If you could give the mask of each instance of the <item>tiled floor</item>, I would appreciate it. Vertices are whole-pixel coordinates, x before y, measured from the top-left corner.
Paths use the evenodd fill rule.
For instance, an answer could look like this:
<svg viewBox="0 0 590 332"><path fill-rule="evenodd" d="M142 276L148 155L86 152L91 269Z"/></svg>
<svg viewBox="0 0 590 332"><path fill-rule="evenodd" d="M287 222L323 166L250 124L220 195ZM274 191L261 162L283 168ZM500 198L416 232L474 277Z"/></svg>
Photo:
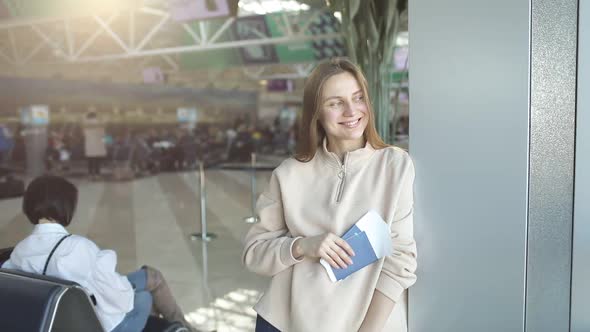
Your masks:
<svg viewBox="0 0 590 332"><path fill-rule="evenodd" d="M189 320L201 326L219 331L254 331L255 312L251 309L269 280L245 270L241 263L242 238L249 226L242 219L251 215L250 173L246 171L211 170L206 172L207 229L218 236L209 243L191 239L190 234L201 231L200 220L200 192L198 172L167 173L126 182L89 182L85 180L73 180L80 190L79 203L75 218L69 228L70 232L86 236L94 241L101 247L115 250L118 254L118 270L122 273L130 272L144 264L156 266L163 272ZM21 212L21 199L0 200L0 247L12 246L30 232L32 227ZM257 192L264 189L270 176L270 172L257 172Z"/></svg>

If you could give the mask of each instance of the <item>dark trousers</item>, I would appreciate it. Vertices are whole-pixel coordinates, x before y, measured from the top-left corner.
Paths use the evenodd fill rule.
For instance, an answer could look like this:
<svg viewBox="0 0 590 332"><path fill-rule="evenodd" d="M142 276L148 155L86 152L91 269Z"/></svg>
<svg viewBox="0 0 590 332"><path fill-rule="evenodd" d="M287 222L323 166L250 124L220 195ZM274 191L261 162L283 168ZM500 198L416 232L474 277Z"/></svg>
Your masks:
<svg viewBox="0 0 590 332"><path fill-rule="evenodd" d="M100 173L100 166L101 158L99 157L87 157L88 165L88 171L89 175L99 175Z"/></svg>
<svg viewBox="0 0 590 332"><path fill-rule="evenodd" d="M255 332L279 332L281 331L272 325L259 315L257 315L256 325L255 330Z"/></svg>

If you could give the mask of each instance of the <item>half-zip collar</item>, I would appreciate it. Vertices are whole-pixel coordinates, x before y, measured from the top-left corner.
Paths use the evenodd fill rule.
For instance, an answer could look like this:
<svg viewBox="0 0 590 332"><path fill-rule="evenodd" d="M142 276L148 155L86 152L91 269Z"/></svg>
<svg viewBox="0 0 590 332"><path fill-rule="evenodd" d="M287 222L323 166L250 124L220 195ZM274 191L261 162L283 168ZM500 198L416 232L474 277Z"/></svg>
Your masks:
<svg viewBox="0 0 590 332"><path fill-rule="evenodd" d="M336 199L336 203L340 203L344 190L346 179L347 171L346 167L348 159L349 153L347 152L344 157L344 161L339 172L338 173L339 182L338 186ZM339 158L334 154L338 160L338 162L340 162Z"/></svg>
<svg viewBox="0 0 590 332"><path fill-rule="evenodd" d="M367 141L364 147L356 150L345 153L344 164L340 159L335 153L328 151L327 146L327 140L325 137L323 140L321 149L318 149L316 153L322 162L324 162L331 167L338 169L340 171L346 168L346 172L354 170L360 167L372 156L375 150Z"/></svg>
<svg viewBox="0 0 590 332"><path fill-rule="evenodd" d="M332 168L337 169L338 183L336 188L335 199L336 203L340 203L343 195L348 177L351 171L361 167L371 157L375 151L373 147L367 142L364 147L353 151L347 152L343 155L345 160L341 161L337 154L327 150L327 140L323 139L322 149L318 151L320 161L325 163Z"/></svg>

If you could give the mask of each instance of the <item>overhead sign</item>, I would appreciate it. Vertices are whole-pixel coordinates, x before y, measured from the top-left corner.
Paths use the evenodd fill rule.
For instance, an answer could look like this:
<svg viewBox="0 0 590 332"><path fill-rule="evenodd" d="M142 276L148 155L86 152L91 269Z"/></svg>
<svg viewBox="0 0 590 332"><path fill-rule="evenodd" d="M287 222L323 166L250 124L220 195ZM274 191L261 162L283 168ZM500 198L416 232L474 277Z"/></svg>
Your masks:
<svg viewBox="0 0 590 332"><path fill-rule="evenodd" d="M20 110L21 123L25 125L40 126L49 124L49 106L45 105L31 105L33 106L22 107Z"/></svg>
<svg viewBox="0 0 590 332"><path fill-rule="evenodd" d="M292 80L286 79L273 79L267 81L267 91L272 92L292 92L294 89L294 84Z"/></svg>
<svg viewBox="0 0 590 332"><path fill-rule="evenodd" d="M336 56L342 56L346 55L346 47L344 41L339 37L334 39L324 39L320 40L276 45L275 48L281 63L292 63L314 61ZM309 20L307 30L303 31L306 35L314 35L337 34L341 29L340 22L329 12L322 12L318 15L310 17L315 12L311 11L303 15L290 17L291 27L291 31L300 31ZM282 37L286 36L288 30L284 19L278 14L270 14L265 16L272 37Z"/></svg>
<svg viewBox="0 0 590 332"><path fill-rule="evenodd" d="M238 40L247 40L265 38L269 38L271 35L265 20L265 16L261 15L238 18L233 25L235 34ZM276 52L274 45L270 44L264 45L257 45L239 48L242 56L243 63L246 64L275 63L279 61Z"/></svg>
<svg viewBox="0 0 590 332"><path fill-rule="evenodd" d="M177 118L178 122L183 123L196 123L197 121L197 109L195 108L186 107L182 107L177 109Z"/></svg>
<svg viewBox="0 0 590 332"><path fill-rule="evenodd" d="M144 83L164 83L166 79L164 78L166 78L160 67L149 67L144 69L143 70L143 79Z"/></svg>

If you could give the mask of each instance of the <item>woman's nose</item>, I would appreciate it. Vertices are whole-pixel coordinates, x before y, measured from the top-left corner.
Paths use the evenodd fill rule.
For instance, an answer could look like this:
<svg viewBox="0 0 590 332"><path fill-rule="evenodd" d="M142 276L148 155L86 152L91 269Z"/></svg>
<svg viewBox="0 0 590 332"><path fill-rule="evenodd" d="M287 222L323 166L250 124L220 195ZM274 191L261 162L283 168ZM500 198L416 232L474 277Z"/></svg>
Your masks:
<svg viewBox="0 0 590 332"><path fill-rule="evenodd" d="M354 116L356 112L355 111L353 105L350 103L345 103L344 106L344 110L343 115L346 116Z"/></svg>

